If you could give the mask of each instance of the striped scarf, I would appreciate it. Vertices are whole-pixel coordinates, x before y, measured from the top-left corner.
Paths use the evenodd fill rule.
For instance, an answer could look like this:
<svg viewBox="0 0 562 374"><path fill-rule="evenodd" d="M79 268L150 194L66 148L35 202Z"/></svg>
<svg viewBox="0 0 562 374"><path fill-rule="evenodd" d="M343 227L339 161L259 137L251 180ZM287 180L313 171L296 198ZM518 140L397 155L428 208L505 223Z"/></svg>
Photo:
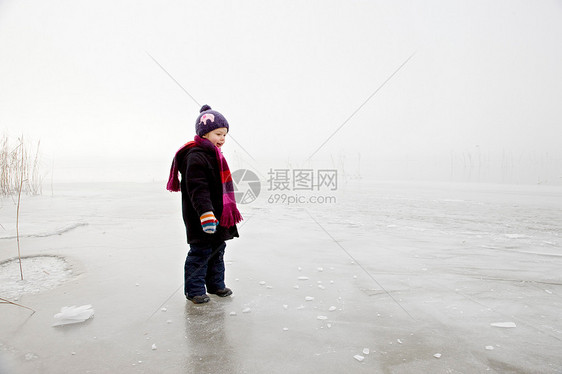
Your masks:
<svg viewBox="0 0 562 374"><path fill-rule="evenodd" d="M219 167L222 189L223 210L219 221L219 225L227 228L233 226L238 223L243 219L237 208L234 193L234 188L231 173L225 158L219 148L215 146L207 139L202 138L196 135L193 141L188 142L177 151L175 155L171 166L169 178L167 185L167 190L174 192L180 191L180 183L178 175L179 170L178 168L182 158L187 150L195 146L199 146L205 149L212 149L215 153Z"/></svg>

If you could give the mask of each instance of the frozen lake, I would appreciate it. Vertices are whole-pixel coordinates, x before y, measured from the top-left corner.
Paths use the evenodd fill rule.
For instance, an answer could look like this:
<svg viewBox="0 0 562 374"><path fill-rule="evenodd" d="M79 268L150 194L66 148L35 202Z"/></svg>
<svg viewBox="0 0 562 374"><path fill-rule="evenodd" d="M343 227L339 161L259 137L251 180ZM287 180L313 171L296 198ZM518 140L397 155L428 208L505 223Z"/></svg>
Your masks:
<svg viewBox="0 0 562 374"><path fill-rule="evenodd" d="M163 184L79 184L55 185L53 194L23 198L20 221L22 256L57 256L65 261L61 271L52 264L42 270L40 261L23 269L25 281L19 281L19 267L2 267L0 296L34 309L36 313L10 304L1 304L0 335L0 373L54 373L65 372L114 373L315 373L562 373L562 187L415 183L371 183L353 180L334 191L335 199L323 204L285 204L268 202L268 190L252 203L238 206L246 219L239 226L241 237L227 243L227 285L234 290L233 298L212 298L209 304L193 306L182 294L183 263L187 250L178 194L167 193ZM0 212L0 262L16 256L15 205L11 199L3 199ZM52 327L54 316L64 306L92 304L96 315L82 324ZM65 272L67 276L54 281L52 272ZM52 286L45 289L34 283L46 284L51 280Z"/></svg>

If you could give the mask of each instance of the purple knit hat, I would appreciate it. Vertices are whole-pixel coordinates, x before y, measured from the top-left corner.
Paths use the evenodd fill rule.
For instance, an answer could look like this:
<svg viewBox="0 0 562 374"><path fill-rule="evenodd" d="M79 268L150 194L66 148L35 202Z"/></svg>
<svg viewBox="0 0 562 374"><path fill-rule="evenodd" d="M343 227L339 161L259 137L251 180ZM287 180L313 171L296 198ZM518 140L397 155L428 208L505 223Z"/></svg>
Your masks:
<svg viewBox="0 0 562 374"><path fill-rule="evenodd" d="M220 113L211 109L210 105L203 105L200 110L200 114L197 118L195 126L196 130L196 134L201 137L206 134L216 129L225 127L228 133L229 125L225 117Z"/></svg>

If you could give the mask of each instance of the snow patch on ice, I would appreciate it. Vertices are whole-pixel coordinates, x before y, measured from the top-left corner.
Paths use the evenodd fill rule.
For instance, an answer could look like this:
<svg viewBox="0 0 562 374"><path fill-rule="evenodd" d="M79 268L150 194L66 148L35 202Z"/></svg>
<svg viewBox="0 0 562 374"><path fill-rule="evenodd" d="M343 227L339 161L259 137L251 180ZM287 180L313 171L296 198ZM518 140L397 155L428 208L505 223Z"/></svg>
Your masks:
<svg viewBox="0 0 562 374"><path fill-rule="evenodd" d="M64 258L56 256L35 256L31 257L22 257L21 264L23 271L24 280L21 280L19 259L15 258L0 263L0 295L5 298L11 300L16 300L23 295L39 293L43 291L55 288L71 278L74 275L71 267Z"/></svg>

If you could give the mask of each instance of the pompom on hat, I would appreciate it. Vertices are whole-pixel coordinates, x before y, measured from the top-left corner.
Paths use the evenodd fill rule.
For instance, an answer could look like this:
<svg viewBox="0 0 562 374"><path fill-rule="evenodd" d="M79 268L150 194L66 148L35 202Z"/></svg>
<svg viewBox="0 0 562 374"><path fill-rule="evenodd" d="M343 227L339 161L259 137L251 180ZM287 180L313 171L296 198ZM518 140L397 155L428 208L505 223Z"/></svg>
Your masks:
<svg viewBox="0 0 562 374"><path fill-rule="evenodd" d="M220 113L214 110L208 105L203 105L200 110L200 114L197 118L195 126L196 134L201 137L206 134L216 129L221 128L226 128L229 132L229 125L225 117Z"/></svg>

